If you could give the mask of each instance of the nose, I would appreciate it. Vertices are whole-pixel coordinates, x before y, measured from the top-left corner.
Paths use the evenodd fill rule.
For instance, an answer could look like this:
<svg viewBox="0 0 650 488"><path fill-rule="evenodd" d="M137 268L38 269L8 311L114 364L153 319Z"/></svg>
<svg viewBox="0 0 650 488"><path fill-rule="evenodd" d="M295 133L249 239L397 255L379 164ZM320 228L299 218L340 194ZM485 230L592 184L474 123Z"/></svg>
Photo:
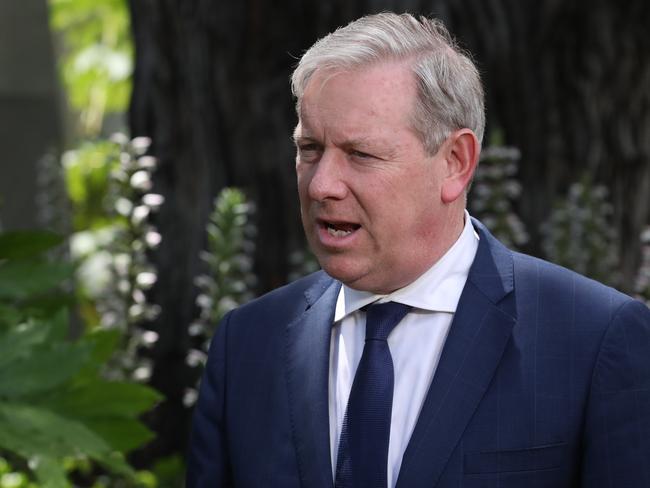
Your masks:
<svg viewBox="0 0 650 488"><path fill-rule="evenodd" d="M345 159L332 150L326 150L322 155L318 162L314 165L308 187L308 193L310 198L315 201L336 200L341 200L347 195L348 189L344 176L345 170Z"/></svg>

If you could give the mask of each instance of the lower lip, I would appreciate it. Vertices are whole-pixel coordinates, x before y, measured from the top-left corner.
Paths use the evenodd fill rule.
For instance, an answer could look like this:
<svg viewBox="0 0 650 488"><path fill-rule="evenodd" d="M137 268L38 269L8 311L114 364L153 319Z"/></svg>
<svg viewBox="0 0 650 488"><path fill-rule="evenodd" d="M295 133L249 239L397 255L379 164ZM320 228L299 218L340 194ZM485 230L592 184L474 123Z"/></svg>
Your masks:
<svg viewBox="0 0 650 488"><path fill-rule="evenodd" d="M346 235L341 237L331 235L328 230L327 226L317 224L317 233L319 242L323 247L341 250L353 245L361 228L357 229Z"/></svg>

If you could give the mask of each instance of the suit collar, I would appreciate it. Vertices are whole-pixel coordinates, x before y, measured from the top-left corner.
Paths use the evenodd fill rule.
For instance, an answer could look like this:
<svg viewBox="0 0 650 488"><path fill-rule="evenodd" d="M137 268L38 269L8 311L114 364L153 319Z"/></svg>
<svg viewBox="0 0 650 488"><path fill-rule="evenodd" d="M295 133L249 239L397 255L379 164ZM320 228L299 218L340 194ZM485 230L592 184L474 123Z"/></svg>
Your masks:
<svg viewBox="0 0 650 488"><path fill-rule="evenodd" d="M476 287L482 293L495 305L514 290L514 269L512 252L500 243L485 227L481 222L476 219L472 218L472 223L480 238L479 247L468 278ZM507 308L509 313L514 314L514 309Z"/></svg>
<svg viewBox="0 0 650 488"><path fill-rule="evenodd" d="M512 254L491 235L482 224L473 219L473 224L480 237L479 247L453 321L435 374L424 402L423 407L404 455L397 483L397 488L435 487L473 414L490 384L510 337L513 325L516 321L516 311L514 298L513 261Z"/></svg>
<svg viewBox="0 0 650 488"><path fill-rule="evenodd" d="M321 272L321 277L305 291L306 308L303 314L289 324L286 330L287 344L285 361L291 423L301 479L301 485L316 488L329 488L333 487L329 434L328 388L330 340L335 306L340 287L340 283Z"/></svg>

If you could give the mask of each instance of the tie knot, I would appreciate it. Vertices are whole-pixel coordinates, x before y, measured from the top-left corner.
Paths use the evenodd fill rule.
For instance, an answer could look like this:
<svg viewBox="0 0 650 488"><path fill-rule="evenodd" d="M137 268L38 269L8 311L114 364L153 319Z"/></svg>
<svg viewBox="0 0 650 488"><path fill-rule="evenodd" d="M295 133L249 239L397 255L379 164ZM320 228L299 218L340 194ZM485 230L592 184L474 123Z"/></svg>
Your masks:
<svg viewBox="0 0 650 488"><path fill-rule="evenodd" d="M395 302L384 302L386 303L373 304L369 306L366 312L366 340L386 340L393 329L411 309L411 306Z"/></svg>

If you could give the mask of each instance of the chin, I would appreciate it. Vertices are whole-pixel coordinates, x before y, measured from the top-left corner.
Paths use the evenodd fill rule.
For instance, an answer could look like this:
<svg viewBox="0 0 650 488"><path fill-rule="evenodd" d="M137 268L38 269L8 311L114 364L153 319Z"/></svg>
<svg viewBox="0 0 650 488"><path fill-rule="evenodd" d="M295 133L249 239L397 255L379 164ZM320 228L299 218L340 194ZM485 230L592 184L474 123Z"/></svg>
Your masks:
<svg viewBox="0 0 650 488"><path fill-rule="evenodd" d="M352 267L348 267L334 266L325 264L322 268L328 275L352 289L379 294L387 294L393 290L386 291L386 288L381 283L377 283L373 278L368 276L368 273L364 270Z"/></svg>
<svg viewBox="0 0 650 488"><path fill-rule="evenodd" d="M354 263L347 259L343 259L339 256L316 256L322 269L330 276L355 289L360 289L354 284L359 281L363 281L365 275L359 267L358 263Z"/></svg>

